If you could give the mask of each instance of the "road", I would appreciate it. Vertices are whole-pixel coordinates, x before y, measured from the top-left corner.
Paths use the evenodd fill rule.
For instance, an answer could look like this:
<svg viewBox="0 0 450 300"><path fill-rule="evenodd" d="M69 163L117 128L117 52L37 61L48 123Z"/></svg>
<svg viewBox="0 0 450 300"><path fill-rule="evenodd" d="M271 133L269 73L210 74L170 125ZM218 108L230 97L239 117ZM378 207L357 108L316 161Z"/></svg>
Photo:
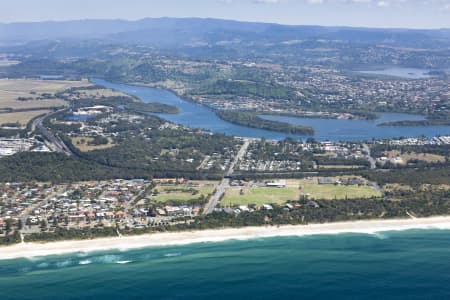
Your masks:
<svg viewBox="0 0 450 300"><path fill-rule="evenodd" d="M48 142L49 146L52 151L63 153L68 155L72 155L73 153L71 151L59 137L57 137L43 126L43 122L45 119L50 117L55 114L62 112L68 108L64 108L64 109L59 110L45 115L37 118L32 122L31 126L31 130L32 132L36 130L40 132Z"/></svg>
<svg viewBox="0 0 450 300"><path fill-rule="evenodd" d="M135 206L135 205L137 201L136 201L139 197L144 196L148 193L150 192L151 188L149 188L149 185L146 185L142 191L130 199L125 205L123 210L125 213L125 215L126 223L130 225L134 222L133 217L130 218L130 214L129 212L132 207Z"/></svg>
<svg viewBox="0 0 450 300"><path fill-rule="evenodd" d="M230 185L230 177L233 173L235 167L239 161L243 158L246 153L250 143L250 140L244 139L244 143L241 147L238 153L235 157L230 166L225 176L217 187L215 193L211 197L205 207L203 213L204 215L212 213L220 201L226 190Z"/></svg>
<svg viewBox="0 0 450 300"><path fill-rule="evenodd" d="M26 222L30 215L34 210L38 209L47 204L49 200L59 194L58 187L56 187L54 191L49 194L46 198L38 202L33 204L28 207L23 211L21 213L19 216L22 222L23 226L24 229L21 231L26 231Z"/></svg>
<svg viewBox="0 0 450 300"><path fill-rule="evenodd" d="M369 160L370 164L370 168L372 169L376 169L376 160L371 156L370 147L366 144L364 144L362 145L364 150L367 154L367 159Z"/></svg>
<svg viewBox="0 0 450 300"><path fill-rule="evenodd" d="M237 163L242 159L247 152L247 150L250 144L250 140L246 139L244 139L244 143L241 147L238 153L230 165L227 175L227 176L231 176Z"/></svg>

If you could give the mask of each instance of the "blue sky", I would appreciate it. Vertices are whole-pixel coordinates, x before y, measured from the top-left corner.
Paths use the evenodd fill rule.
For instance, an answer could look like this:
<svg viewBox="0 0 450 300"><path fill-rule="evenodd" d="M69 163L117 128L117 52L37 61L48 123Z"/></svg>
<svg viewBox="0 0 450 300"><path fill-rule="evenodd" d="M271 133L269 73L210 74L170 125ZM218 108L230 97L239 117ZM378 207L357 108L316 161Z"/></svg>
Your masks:
<svg viewBox="0 0 450 300"><path fill-rule="evenodd" d="M0 22L83 19L93 18L100 19L138 19L148 17L205 17L251 21L273 22L282 24L337 25L373 27L443 28L450 28L450 0L0 0Z"/></svg>

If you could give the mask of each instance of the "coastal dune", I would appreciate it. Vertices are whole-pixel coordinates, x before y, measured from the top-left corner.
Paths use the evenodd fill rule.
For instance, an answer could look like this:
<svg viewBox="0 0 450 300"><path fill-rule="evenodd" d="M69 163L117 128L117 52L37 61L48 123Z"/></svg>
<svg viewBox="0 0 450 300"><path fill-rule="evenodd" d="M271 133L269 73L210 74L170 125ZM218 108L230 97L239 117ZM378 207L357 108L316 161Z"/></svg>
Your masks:
<svg viewBox="0 0 450 300"><path fill-rule="evenodd" d="M0 247L0 260L66 254L80 252L89 252L111 250L125 250L149 247L182 245L194 243L213 242L219 242L229 240L244 240L248 239L284 236L299 236L325 234L356 233L374 234L379 232L418 229L450 229L450 216L440 217L382 220L372 220L318 224L256 227L232 228L209 230L158 233L135 236L130 236L107 238L101 238L88 240L63 241L44 243L23 243L10 246Z"/></svg>

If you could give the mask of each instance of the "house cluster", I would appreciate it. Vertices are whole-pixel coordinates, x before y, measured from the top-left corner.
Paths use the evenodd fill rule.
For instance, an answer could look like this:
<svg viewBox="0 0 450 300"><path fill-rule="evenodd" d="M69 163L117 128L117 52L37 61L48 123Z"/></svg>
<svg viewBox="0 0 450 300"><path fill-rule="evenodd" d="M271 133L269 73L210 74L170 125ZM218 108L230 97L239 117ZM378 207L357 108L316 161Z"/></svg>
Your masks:
<svg viewBox="0 0 450 300"><path fill-rule="evenodd" d="M142 121L145 117L124 112L126 111L113 113L111 107L105 106L94 106L92 107L81 108L74 112L73 111L73 116L71 116L62 121L53 120L53 121L67 125L79 124L81 134L86 137L97 136L115 136L118 134L115 130L116 124L125 123L137 123ZM102 115L102 117L96 118L93 122L92 117Z"/></svg>
<svg viewBox="0 0 450 300"><path fill-rule="evenodd" d="M247 152L237 166L237 170L247 172L251 171L262 172L295 172L295 171L316 169L318 164L319 157L323 157L322 161L328 159L339 158L344 160L348 160L353 164L360 161L366 161L368 156L364 152L363 146L359 143L350 143L332 142L328 141L316 143L317 142L289 143L285 142L281 147L278 141L266 141L271 147L264 147L263 152L259 147L257 142L253 142L250 146Z"/></svg>
<svg viewBox="0 0 450 300"><path fill-rule="evenodd" d="M416 109L421 108L436 109L448 99L448 81L444 79L434 78L430 78L418 80L403 80L400 78L391 79L385 78L367 77L355 79L355 77L348 76L344 76L339 72L331 69L313 68L302 68L302 72L298 74L296 80L291 80L287 79L292 86L300 90L311 90L315 91L315 98L328 105L337 105L341 107L356 108L368 105L375 107L385 108L389 107L394 108L401 106L405 109ZM384 99L382 102L378 99Z"/></svg>
<svg viewBox="0 0 450 300"><path fill-rule="evenodd" d="M166 206L159 208L156 209L157 215L159 216L180 217L186 216L191 217L198 215L200 213L201 207L197 206L192 207L187 205L175 206L166 205Z"/></svg>
<svg viewBox="0 0 450 300"><path fill-rule="evenodd" d="M387 157L389 156L381 156L383 157L376 158L376 161L382 165L383 165L388 162L395 165L401 165L406 163L401 156Z"/></svg>
<svg viewBox="0 0 450 300"><path fill-rule="evenodd" d="M42 201L56 190L55 186L41 184L27 183L28 184L20 183L0 183L0 231L6 223L6 221L10 219L16 223L22 215L23 215L36 204Z"/></svg>
<svg viewBox="0 0 450 300"><path fill-rule="evenodd" d="M211 155L206 155L201 163L197 168L200 170L211 170L213 169L225 171L230 165L231 161L231 153L227 151L229 150L227 149L223 149L225 150L225 154L218 153L214 153Z"/></svg>
<svg viewBox="0 0 450 300"><path fill-rule="evenodd" d="M253 141L249 148L237 166L238 171L274 172L283 171L299 171L302 167L302 161L299 159L286 159L286 153L292 158L298 154L298 151L303 151L297 145L289 144L285 145L284 153L274 152L267 149L263 156L258 148L259 142ZM275 145L279 142L277 141L266 141L267 143Z"/></svg>
<svg viewBox="0 0 450 300"><path fill-rule="evenodd" d="M156 183L145 180L119 180L97 181L55 185L47 184L4 183L0 184L0 234L3 234L7 223L12 224L13 230L18 228L20 221L23 225L22 232L29 233L52 229L57 226L63 226L69 228L91 227L99 225L137 228L174 222L179 218L188 217L194 217L200 214L202 209L201 205L168 205L163 203L155 208L150 208L145 201L147 194ZM174 179L161 179L159 184L174 184ZM182 182L184 179L177 179L176 182Z"/></svg>
<svg viewBox="0 0 450 300"><path fill-rule="evenodd" d="M370 108L389 109L424 110L440 111L449 98L448 80L444 78L426 78L415 80L396 78L383 78L363 76L349 76L335 69L316 66L285 70L278 66L265 73L265 82L275 82L280 85L291 89L297 97L289 96L284 99L275 99L261 96L233 95L233 97L225 97L213 94L192 95L193 100L213 108L223 110L246 110L294 114L301 116L344 119L352 119L359 117L356 115L335 112L317 111L317 106L327 108L348 108L348 110L364 110ZM263 66L258 65L258 69L264 70Z"/></svg>
<svg viewBox="0 0 450 300"><path fill-rule="evenodd" d="M124 223L127 216L127 210L132 206L132 201L142 193L150 182L142 180L114 180L105 182L89 182L60 186L59 191L33 209L29 214L25 224L29 226L41 224L44 220L50 227L58 225L81 227L79 226L94 225L100 223L107 225L112 225L118 222Z"/></svg>
<svg viewBox="0 0 450 300"><path fill-rule="evenodd" d="M220 207L215 209L216 212L224 212L230 214L238 215L242 213L258 211L270 211L274 209L273 205L269 204L263 204L259 206L252 206L242 205L234 207ZM283 210L286 211L290 211L303 205L298 202L286 202L283 206ZM308 200L307 205L316 208L320 207L319 206L315 201L309 201Z"/></svg>
<svg viewBox="0 0 450 300"><path fill-rule="evenodd" d="M319 144L319 150L324 151L330 157L335 158L340 157L338 158L351 159L360 159L365 157L362 151L361 145L357 143L343 143L326 141Z"/></svg>
<svg viewBox="0 0 450 300"><path fill-rule="evenodd" d="M90 107L82 107L73 112L73 115L78 116L93 116L111 112L112 110L112 108L108 106L98 105Z"/></svg>
<svg viewBox="0 0 450 300"><path fill-rule="evenodd" d="M245 159L238 165L238 170L243 171L256 171L260 172L271 171L296 171L300 170L302 165L300 161L280 160L265 160Z"/></svg>
<svg viewBox="0 0 450 300"><path fill-rule="evenodd" d="M377 141L377 143L382 144L386 144L404 146L410 146L419 145L417 146L426 145L450 145L450 136L448 135L446 136L436 136L430 139L425 138L421 137L417 138L405 138L397 139L383 140Z"/></svg>

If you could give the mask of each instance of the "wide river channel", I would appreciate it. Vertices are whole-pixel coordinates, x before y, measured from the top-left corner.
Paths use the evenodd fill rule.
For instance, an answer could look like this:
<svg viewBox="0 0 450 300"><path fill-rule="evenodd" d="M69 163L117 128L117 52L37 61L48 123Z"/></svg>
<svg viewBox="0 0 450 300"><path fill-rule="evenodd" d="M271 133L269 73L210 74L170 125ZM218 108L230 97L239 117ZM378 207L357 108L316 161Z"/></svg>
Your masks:
<svg viewBox="0 0 450 300"><path fill-rule="evenodd" d="M99 79L90 79L93 83L138 97L146 103L157 102L175 106L181 111L177 114L157 114L161 117L171 122L193 128L205 129L215 132L244 137L281 140L288 137L304 140L307 136L289 134L258 129L232 124L217 117L214 111L202 105L196 104L182 99L175 94L165 89L113 83ZM390 113L381 114L381 118L374 121L309 118L304 118L266 115L262 118L313 127L315 131L314 138L320 141L328 140L333 141L355 141L401 137L416 137L423 135L430 137L438 135L450 135L450 126L415 126L411 127L395 126L376 126L380 123L390 121L413 120L423 120L423 116L417 115Z"/></svg>

